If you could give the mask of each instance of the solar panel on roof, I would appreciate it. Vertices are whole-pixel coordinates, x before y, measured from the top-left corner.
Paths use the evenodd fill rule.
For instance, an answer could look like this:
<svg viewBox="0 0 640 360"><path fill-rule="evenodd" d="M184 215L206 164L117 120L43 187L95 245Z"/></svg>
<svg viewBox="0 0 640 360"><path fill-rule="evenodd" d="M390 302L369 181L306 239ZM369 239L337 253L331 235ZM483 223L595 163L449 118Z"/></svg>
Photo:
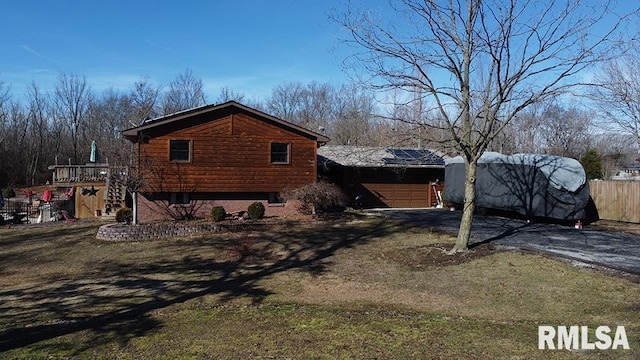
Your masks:
<svg viewBox="0 0 640 360"><path fill-rule="evenodd" d="M389 148L387 150L393 157L383 158L384 163L390 165L411 165L415 166L426 165L440 165L444 164L443 159L428 150L406 149Z"/></svg>

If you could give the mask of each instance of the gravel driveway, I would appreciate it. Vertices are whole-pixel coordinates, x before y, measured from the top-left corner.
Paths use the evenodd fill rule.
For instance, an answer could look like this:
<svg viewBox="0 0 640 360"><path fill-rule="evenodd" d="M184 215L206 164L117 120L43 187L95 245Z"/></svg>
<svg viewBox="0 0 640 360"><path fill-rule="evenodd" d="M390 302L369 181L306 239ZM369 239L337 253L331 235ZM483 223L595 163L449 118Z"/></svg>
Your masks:
<svg viewBox="0 0 640 360"><path fill-rule="evenodd" d="M554 224L538 223L527 224L525 221L494 216L486 216L476 215L473 222L471 244L490 242L507 247L537 251L566 258L584 263L597 265L634 274L640 274L640 236L634 234L601 230L586 226L582 229ZM445 209L386 209L373 211L401 220L409 221L421 226L435 229L456 234L460 223L461 211L452 212Z"/></svg>

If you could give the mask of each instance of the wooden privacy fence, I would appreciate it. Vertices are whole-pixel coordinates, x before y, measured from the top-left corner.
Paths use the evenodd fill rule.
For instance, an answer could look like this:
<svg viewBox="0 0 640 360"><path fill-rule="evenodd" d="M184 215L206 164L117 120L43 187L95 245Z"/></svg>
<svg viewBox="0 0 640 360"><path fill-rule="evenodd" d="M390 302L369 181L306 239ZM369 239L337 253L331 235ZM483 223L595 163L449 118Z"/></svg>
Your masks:
<svg viewBox="0 0 640 360"><path fill-rule="evenodd" d="M640 181L598 181L594 180L589 182L591 196L596 206L600 220L601 219L636 223L640 223Z"/></svg>

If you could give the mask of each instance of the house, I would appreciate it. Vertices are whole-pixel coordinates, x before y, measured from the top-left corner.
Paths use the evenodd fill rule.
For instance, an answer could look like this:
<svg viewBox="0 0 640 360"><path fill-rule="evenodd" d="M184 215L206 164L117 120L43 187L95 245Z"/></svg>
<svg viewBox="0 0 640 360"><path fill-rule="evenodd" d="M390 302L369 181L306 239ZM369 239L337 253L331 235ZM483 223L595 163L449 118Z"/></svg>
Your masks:
<svg viewBox="0 0 640 360"><path fill-rule="evenodd" d="M634 163L631 163L621 166L611 178L613 180L633 180L637 181L640 180L640 162L637 158Z"/></svg>
<svg viewBox="0 0 640 360"><path fill-rule="evenodd" d="M295 213L298 209L294 203L281 201L280 192L317 181L317 148L330 140L325 136L236 102L231 101L217 105L209 105L184 111L147 121L140 126L123 131L123 136L135 144L135 162L138 175L144 185L137 198L138 221L145 221L170 218L206 217L213 206L222 205L229 212L245 210L251 202L259 201L265 203L266 215L283 215Z"/></svg>
<svg viewBox="0 0 640 360"><path fill-rule="evenodd" d="M326 145L319 149L318 153L319 157L318 163L320 176L342 187L347 194L352 200L353 206L368 208L381 207L404 208L419 208L434 207L440 203L440 194L443 188L444 170L444 159L442 155L434 151L424 149L388 148L338 145Z"/></svg>

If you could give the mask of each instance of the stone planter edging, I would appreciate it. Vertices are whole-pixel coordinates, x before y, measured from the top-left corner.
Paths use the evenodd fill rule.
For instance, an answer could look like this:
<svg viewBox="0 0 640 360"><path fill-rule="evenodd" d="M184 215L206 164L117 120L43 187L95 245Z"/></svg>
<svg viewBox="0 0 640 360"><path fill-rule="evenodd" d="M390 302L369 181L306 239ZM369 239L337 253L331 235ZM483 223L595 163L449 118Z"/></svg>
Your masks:
<svg viewBox="0 0 640 360"><path fill-rule="evenodd" d="M262 229L272 224L264 223L197 223L193 224L185 223L164 223L160 224L156 223L132 225L128 225L121 223L102 225L96 235L96 239L106 241L138 241L172 237L187 236L191 236L207 232L243 230L253 230Z"/></svg>

